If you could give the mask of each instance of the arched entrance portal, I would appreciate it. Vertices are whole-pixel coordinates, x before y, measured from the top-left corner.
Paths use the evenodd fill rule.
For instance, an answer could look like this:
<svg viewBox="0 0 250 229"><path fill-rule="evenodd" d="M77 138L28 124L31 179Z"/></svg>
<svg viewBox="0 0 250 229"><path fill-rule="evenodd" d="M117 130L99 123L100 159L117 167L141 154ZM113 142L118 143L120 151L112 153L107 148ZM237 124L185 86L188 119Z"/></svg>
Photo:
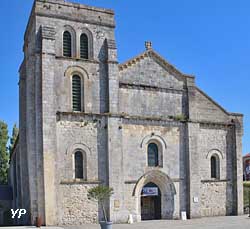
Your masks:
<svg viewBox="0 0 250 229"><path fill-rule="evenodd" d="M143 187L141 194L141 219L144 220L156 220L161 219L161 192L158 186L152 182L147 184Z"/></svg>
<svg viewBox="0 0 250 229"><path fill-rule="evenodd" d="M176 190L173 182L166 174L161 171L157 170L147 171L142 177L140 177L135 186L133 191L133 195L135 198L135 217L137 222L140 222L142 220L146 220L147 216L145 215L150 215L152 219L173 219L174 215L178 215L178 210L175 206L175 200ZM143 194L146 188L150 188L150 186L154 186L151 188L158 188L158 198L155 197L155 202L153 202L153 197L146 201L146 196ZM156 206L156 208L151 214L146 214L146 209L145 204ZM160 201L160 208L158 204ZM154 192L155 189L151 190Z"/></svg>

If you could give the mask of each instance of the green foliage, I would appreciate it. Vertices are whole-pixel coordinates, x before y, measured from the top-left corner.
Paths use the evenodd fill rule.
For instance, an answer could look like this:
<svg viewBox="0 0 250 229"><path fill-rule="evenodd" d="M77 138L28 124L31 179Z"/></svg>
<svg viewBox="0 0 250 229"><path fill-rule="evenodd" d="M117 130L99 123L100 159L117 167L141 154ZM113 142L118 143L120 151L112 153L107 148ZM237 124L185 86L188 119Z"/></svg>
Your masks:
<svg viewBox="0 0 250 229"><path fill-rule="evenodd" d="M185 121L188 119L184 116L186 115L181 114L179 115L174 116L174 120L177 121Z"/></svg>
<svg viewBox="0 0 250 229"><path fill-rule="evenodd" d="M15 123L12 131L12 136L10 140L10 144L9 148L10 158L12 153L13 152L16 140L18 136L19 130L20 129L18 129L16 124Z"/></svg>
<svg viewBox="0 0 250 229"><path fill-rule="evenodd" d="M8 138L8 128L7 124L0 120L0 184L7 184L8 178L8 174L9 158L9 154L7 148Z"/></svg>
<svg viewBox="0 0 250 229"><path fill-rule="evenodd" d="M167 117L170 119L173 119L175 121L179 121L183 122L187 121L187 117L183 114L178 114L180 115L172 116L172 115Z"/></svg>
<svg viewBox="0 0 250 229"><path fill-rule="evenodd" d="M244 189L243 187L244 193L244 206L249 206L250 205L249 200L250 186L250 182L244 182L244 187L243 185Z"/></svg>
<svg viewBox="0 0 250 229"><path fill-rule="evenodd" d="M245 181L243 185L245 185L243 186L250 189L250 182L246 181L246 183Z"/></svg>
<svg viewBox="0 0 250 229"><path fill-rule="evenodd" d="M107 186L96 186L98 187L94 187L88 190L88 198L99 202L101 205L103 212L104 217L106 222L108 221L107 219L107 215L104 206L104 204L107 199L113 195L113 188L111 188Z"/></svg>

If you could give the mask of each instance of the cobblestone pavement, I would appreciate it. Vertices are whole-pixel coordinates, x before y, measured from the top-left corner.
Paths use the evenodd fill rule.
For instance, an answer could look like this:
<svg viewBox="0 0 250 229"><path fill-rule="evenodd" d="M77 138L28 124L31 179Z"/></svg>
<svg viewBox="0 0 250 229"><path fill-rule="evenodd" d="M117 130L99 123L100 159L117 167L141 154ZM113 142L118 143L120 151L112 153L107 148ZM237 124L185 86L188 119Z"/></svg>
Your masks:
<svg viewBox="0 0 250 229"><path fill-rule="evenodd" d="M198 219L194 219L185 221L178 220L162 221L164 220L156 221L148 221L134 224L130 225L126 224L121 224L113 225L113 229L184 229L182 228L189 229L250 229L250 218L246 215L242 216L228 217L215 217ZM84 225L80 226L58 227L41 227L41 229L100 229L100 225ZM0 227L1 228L15 229L19 229L36 228L34 227Z"/></svg>

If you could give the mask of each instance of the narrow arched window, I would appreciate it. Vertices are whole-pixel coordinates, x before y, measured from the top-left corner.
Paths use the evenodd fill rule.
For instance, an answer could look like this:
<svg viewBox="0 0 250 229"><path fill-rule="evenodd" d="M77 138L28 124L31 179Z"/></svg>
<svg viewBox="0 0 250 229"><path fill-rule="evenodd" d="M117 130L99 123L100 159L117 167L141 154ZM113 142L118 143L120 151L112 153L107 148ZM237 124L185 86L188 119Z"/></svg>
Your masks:
<svg viewBox="0 0 250 229"><path fill-rule="evenodd" d="M84 178L83 169L83 157L82 152L78 151L75 154L75 178L78 179L82 179Z"/></svg>
<svg viewBox="0 0 250 229"><path fill-rule="evenodd" d="M73 75L72 80L72 105L73 111L79 111L83 110L81 109L82 103L82 91L81 80L80 76L76 75Z"/></svg>
<svg viewBox="0 0 250 229"><path fill-rule="evenodd" d="M159 166L158 150L158 146L154 143L150 143L148 146L148 166L152 167Z"/></svg>
<svg viewBox="0 0 250 229"><path fill-rule="evenodd" d="M72 57L72 40L70 32L66 31L63 34L63 56L68 57Z"/></svg>
<svg viewBox="0 0 250 229"><path fill-rule="evenodd" d="M219 158L215 155L214 154L211 158L211 178L219 179L220 173L220 167Z"/></svg>
<svg viewBox="0 0 250 229"><path fill-rule="evenodd" d="M89 57L88 52L89 50L88 39L87 35L83 33L80 38L80 57L84 59L88 59Z"/></svg>

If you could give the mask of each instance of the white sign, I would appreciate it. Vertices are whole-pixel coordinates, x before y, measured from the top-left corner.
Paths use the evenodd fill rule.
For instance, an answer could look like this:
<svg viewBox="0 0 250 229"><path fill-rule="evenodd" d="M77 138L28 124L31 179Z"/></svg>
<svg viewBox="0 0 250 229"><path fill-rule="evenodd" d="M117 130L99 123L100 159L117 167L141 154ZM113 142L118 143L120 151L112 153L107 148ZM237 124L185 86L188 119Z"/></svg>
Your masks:
<svg viewBox="0 0 250 229"><path fill-rule="evenodd" d="M183 220L187 220L187 215L185 211L182 211L181 214L181 219Z"/></svg>
<svg viewBox="0 0 250 229"><path fill-rule="evenodd" d="M194 197L193 200L194 203L198 203L199 202L199 198L198 197Z"/></svg>
<svg viewBox="0 0 250 229"><path fill-rule="evenodd" d="M144 189L143 187L143 192L142 196L158 196L158 188L156 187L145 187Z"/></svg>

